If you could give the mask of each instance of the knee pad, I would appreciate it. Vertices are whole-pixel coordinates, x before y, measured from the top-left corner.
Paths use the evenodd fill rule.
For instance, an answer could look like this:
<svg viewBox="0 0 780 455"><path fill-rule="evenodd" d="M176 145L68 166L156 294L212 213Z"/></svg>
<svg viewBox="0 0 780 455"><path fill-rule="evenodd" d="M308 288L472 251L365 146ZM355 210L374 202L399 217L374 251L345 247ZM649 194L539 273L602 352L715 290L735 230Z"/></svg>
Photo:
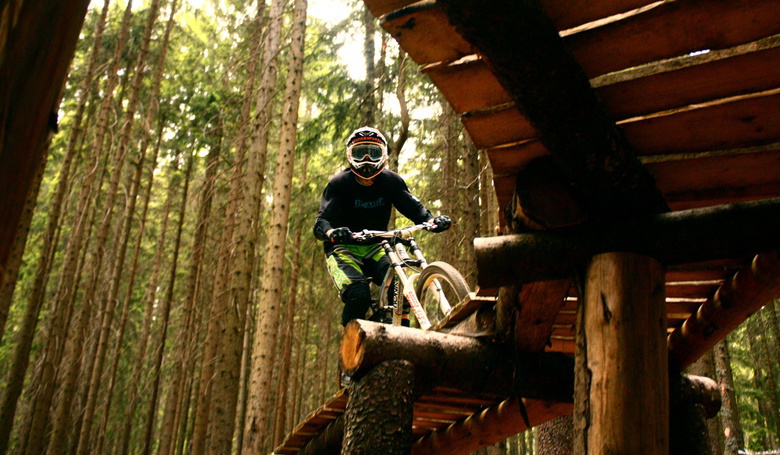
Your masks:
<svg viewBox="0 0 780 455"><path fill-rule="evenodd" d="M351 319L365 318L366 314L371 303L370 289L368 283L353 283L346 287L341 294L342 301L344 302L344 307L342 315L342 325L345 326Z"/></svg>

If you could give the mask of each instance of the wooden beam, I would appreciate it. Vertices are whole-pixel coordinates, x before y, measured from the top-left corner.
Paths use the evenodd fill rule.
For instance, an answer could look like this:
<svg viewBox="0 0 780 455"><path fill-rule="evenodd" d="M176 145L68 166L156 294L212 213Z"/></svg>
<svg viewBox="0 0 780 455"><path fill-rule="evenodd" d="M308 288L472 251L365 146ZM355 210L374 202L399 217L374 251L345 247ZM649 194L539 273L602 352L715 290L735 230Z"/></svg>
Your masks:
<svg viewBox="0 0 780 455"><path fill-rule="evenodd" d="M380 363L360 380L350 384L349 397L344 420L344 437L342 453L349 454L373 454L404 455L410 452L412 441L412 428L414 396L414 367L410 362L402 360L391 360Z"/></svg>
<svg viewBox="0 0 780 455"><path fill-rule="evenodd" d="M314 438L309 441L296 455L339 455L341 452L342 443L344 432L344 414L341 414L332 422L328 425Z"/></svg>
<svg viewBox="0 0 780 455"><path fill-rule="evenodd" d="M474 239L479 275L479 286L488 287L569 277L578 266L585 263L593 255L610 251L630 251L654 257L666 265L671 265L719 259L738 258L780 249L780 198L733 204L634 218L607 225L602 224L562 229L554 231Z"/></svg>
<svg viewBox="0 0 780 455"><path fill-rule="evenodd" d="M525 397L571 402L573 390L573 362L570 357L559 353L512 353L507 346L489 343L473 338L387 325L361 320L353 320L347 325L340 346L340 359L342 370L359 380L363 374L382 362L397 359L407 360L415 365L416 387L421 390L430 390L434 387L444 387L469 392L476 392L507 396L516 394Z"/></svg>
<svg viewBox="0 0 780 455"><path fill-rule="evenodd" d="M780 295L780 252L757 255L753 261L750 268L741 270L726 283L720 287L713 298L705 303L678 328L669 335L668 342L670 353L670 364L680 370L691 364L750 316L764 305L771 302Z"/></svg>
<svg viewBox="0 0 780 455"><path fill-rule="evenodd" d="M593 219L610 219L626 217L640 213L656 213L666 211L667 207L651 176L636 158L622 134L599 101L584 72L562 41L555 27L537 0L438 0L460 35L475 46L499 81L515 102L515 106L539 133L540 141L560 163L565 180L574 182L574 189L582 198Z"/></svg>
<svg viewBox="0 0 780 455"><path fill-rule="evenodd" d="M469 454L484 447L497 443L528 429L522 416L520 405L516 398L512 398L456 423L443 430L436 431L418 440L412 447L412 455L428 455L441 454L452 455ZM567 403L555 403L538 400L524 399L522 402L528 415L531 426L535 426L555 418L571 413L572 405Z"/></svg>
<svg viewBox="0 0 780 455"><path fill-rule="evenodd" d="M27 0L23 3L16 22L12 25L10 17L2 25L2 29L11 28L0 62L0 196L0 211L3 215L0 225L0 276L3 275L19 220L32 183L37 164L47 150L49 138L56 130L56 118L61 91L83 22L89 1L83 0L56 2Z"/></svg>
<svg viewBox="0 0 780 455"><path fill-rule="evenodd" d="M627 453L649 453L661 455L668 453L669 385L667 369L666 318L664 303L664 267L655 259L630 253L606 253L595 256L586 268L583 300L578 318L576 363L574 426L577 430L573 453L585 455Z"/></svg>

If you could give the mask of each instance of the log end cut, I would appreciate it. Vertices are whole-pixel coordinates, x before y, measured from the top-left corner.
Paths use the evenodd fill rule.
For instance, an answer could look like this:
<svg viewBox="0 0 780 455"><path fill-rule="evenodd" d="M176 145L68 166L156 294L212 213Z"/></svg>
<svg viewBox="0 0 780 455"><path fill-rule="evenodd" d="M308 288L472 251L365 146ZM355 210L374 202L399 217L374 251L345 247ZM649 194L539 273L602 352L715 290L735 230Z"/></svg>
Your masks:
<svg viewBox="0 0 780 455"><path fill-rule="evenodd" d="M351 374L355 372L361 364L365 354L365 344L366 334L359 323L354 320L349 322L345 328L340 344L340 359L342 371Z"/></svg>

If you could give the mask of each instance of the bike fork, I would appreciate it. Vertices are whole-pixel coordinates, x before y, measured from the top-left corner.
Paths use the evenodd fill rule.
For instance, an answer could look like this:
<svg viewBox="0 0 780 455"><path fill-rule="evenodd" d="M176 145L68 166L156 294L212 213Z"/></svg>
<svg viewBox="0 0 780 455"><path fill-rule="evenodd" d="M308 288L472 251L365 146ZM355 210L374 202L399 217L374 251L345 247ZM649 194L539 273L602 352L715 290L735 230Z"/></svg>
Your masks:
<svg viewBox="0 0 780 455"><path fill-rule="evenodd" d="M418 322L423 330L430 328L431 324L411 284L409 279L403 269L401 261L399 257L388 242L383 242L383 246L390 261L392 267L400 282L400 287L404 296L408 300ZM398 307L394 313L394 322L400 316L396 314Z"/></svg>

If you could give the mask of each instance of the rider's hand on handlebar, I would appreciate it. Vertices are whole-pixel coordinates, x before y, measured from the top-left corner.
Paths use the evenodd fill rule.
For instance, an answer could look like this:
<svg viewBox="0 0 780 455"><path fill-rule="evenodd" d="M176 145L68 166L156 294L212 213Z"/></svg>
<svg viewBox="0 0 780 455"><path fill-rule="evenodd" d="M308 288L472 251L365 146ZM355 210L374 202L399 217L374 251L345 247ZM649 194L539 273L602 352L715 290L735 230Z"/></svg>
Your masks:
<svg viewBox="0 0 780 455"><path fill-rule="evenodd" d="M348 227L340 227L332 230L328 235L331 242L338 244L346 243L353 240L353 234Z"/></svg>
<svg viewBox="0 0 780 455"><path fill-rule="evenodd" d="M450 218L445 215L441 215L433 218L431 221L434 225L434 228L431 229L432 232L437 233L443 232L449 229L452 223Z"/></svg>

